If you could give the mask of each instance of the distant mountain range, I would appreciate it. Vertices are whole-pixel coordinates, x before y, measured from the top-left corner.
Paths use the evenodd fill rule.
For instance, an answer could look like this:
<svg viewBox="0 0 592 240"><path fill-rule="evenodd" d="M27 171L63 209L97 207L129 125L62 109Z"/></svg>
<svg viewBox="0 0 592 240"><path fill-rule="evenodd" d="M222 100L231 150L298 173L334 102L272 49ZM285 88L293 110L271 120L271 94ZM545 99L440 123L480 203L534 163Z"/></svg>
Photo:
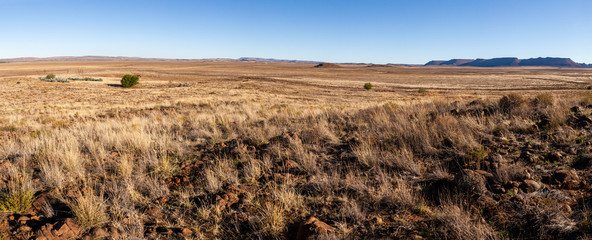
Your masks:
<svg viewBox="0 0 592 240"><path fill-rule="evenodd" d="M474 59L464 59L436 60L426 63L425 66L460 66L483 67L501 67L524 66L568 67L575 68L592 68L592 64L577 63L569 58L539 58L521 59L511 57L511 58ZM20 58L0 59L0 63L27 62L76 61L244 61L267 62L281 62L304 63L311 63L317 64L325 62L317 61L296 60L250 57L244 57L236 59L224 58L194 59L178 59L156 58L124 57L96 56L61 56L59 57L49 57L45 58L27 57ZM377 65L369 63L338 63L336 64L358 65L381 66L421 66L413 64L395 64Z"/></svg>
<svg viewBox="0 0 592 240"><path fill-rule="evenodd" d="M437 60L431 61L425 64L425 66L459 66L482 67L502 67L525 66L535 66L558 67L583 68L592 67L592 64L577 63L569 58L551 58L553 57L540 58L520 59L512 57L506 58L478 59L454 59L446 61L441 60Z"/></svg>
<svg viewBox="0 0 592 240"><path fill-rule="evenodd" d="M242 61L249 61L268 62L283 62L302 63L322 63L317 61L298 60L279 59L271 58L266 58L248 57L242 57L237 59L237 60Z"/></svg>
<svg viewBox="0 0 592 240"><path fill-rule="evenodd" d="M0 59L0 63L25 62L40 62L63 61L182 61L186 60L197 61L245 61L270 62L283 62L306 63L322 63L317 61L291 60L268 58L244 57L236 59L224 58L191 59L178 59L156 58L127 57L117 56L119 57L103 56L60 56L58 57L50 57L42 58L32 57L12 58Z"/></svg>
<svg viewBox="0 0 592 240"><path fill-rule="evenodd" d="M165 61L186 60L184 59L175 59L153 58L127 57L121 57L99 56L61 56L57 57L50 57L44 58L30 57L16 58L0 59L0 63L25 62L40 62L61 61Z"/></svg>

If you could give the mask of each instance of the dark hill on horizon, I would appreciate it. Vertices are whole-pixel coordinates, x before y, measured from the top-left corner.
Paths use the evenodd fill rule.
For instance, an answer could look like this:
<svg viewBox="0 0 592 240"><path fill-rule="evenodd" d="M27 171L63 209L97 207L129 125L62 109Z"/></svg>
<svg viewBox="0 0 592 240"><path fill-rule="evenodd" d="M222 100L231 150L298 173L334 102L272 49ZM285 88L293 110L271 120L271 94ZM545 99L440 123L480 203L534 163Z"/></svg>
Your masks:
<svg viewBox="0 0 592 240"><path fill-rule="evenodd" d="M340 68L342 67L337 64L329 63L320 63L320 64L313 66L316 68Z"/></svg>
<svg viewBox="0 0 592 240"><path fill-rule="evenodd" d="M425 66L460 66L483 67L503 67L534 66L557 67L567 67L574 68L591 67L590 64L577 63L569 58L555 58L551 57L541 58L520 59L513 57L509 57L507 58L477 59L454 59L446 61L441 60L437 60L431 61L425 64Z"/></svg>
<svg viewBox="0 0 592 240"><path fill-rule="evenodd" d="M452 59L447 61L441 60L437 60L428 62L425 66L436 65L453 66L457 66L474 61L476 61L473 59Z"/></svg>

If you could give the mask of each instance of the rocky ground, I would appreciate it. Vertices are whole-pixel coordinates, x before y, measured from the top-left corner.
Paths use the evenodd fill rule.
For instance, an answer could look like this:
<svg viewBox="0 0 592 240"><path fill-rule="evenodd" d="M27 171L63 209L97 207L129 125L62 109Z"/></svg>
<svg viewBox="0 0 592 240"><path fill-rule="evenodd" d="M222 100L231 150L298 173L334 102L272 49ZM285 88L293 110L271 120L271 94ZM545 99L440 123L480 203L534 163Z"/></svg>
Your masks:
<svg viewBox="0 0 592 240"><path fill-rule="evenodd" d="M41 151L17 152L0 160L0 188L5 189L3 197L4 211L0 215L0 239L120 239L190 239L194 238L245 239L257 238L298 239L383 239L388 238L411 239L589 239L592 233L591 208L592 127L591 106L578 100L564 100L542 95L532 98L510 95L503 98L459 102L433 103L404 107L388 104L355 112L327 112L306 117L275 116L245 123L217 124L219 131L228 133L229 137L205 142L190 141L196 135L196 128L187 123L169 129L167 134L187 140L180 151L168 153L171 169L156 168L141 161L150 151L128 152L109 147L105 158L84 163L85 173L57 188L47 184L47 170L36 160ZM26 206L17 210L7 206L11 186L28 176L32 179L34 197L28 206L26 196L13 202ZM192 110L197 106L146 110L143 115L158 111L160 117ZM141 181L135 175L138 171L146 173L148 177L122 193L117 192L117 185L128 186L126 181ZM21 139L20 132L4 130L2 139ZM129 172L115 163L129 158L133 165ZM260 136L244 129L277 129ZM81 147L81 155L90 155L89 150ZM24 169L22 159L33 162ZM119 116L138 113L115 113ZM116 201L124 207L113 207ZM81 205L86 211L76 211Z"/></svg>

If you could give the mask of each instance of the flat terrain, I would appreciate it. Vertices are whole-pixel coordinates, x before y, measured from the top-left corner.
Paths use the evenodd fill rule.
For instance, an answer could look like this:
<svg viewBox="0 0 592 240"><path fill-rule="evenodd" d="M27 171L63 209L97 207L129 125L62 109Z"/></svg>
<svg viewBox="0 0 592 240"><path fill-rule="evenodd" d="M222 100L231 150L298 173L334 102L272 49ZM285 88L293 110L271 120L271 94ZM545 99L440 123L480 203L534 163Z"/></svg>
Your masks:
<svg viewBox="0 0 592 240"><path fill-rule="evenodd" d="M342 106L365 106L389 101L398 102L425 101L425 94L417 94L418 88L428 89L428 96L444 97L500 96L510 91L532 94L542 91L554 91L559 94L583 92L592 80L592 70L586 69L506 68L413 67L373 65L345 65L341 68L313 68L315 64L268 62L212 61L153 61L149 62L49 62L0 64L0 77L2 101L2 111L10 115L20 111L29 114L49 114L94 111L98 109L126 106L138 107L173 103L179 101L202 101L237 100L261 103L311 105L328 104ZM90 77L103 78L105 82L76 82L68 84L41 83L38 78L52 72L60 77ZM132 90L117 88L121 75L135 73L142 75L142 84ZM374 91L365 91L361 86L367 82L373 82ZM180 83L191 83L189 88L174 88Z"/></svg>
<svg viewBox="0 0 592 240"><path fill-rule="evenodd" d="M133 61L0 63L0 239L172 239L262 239L589 239L592 234L592 115L592 69L429 67L351 64L317 68L311 63L224 61ZM39 79L51 73L60 78L100 78L104 81L45 82ZM131 88L122 88L119 81L124 74L141 74L140 84ZM368 81L374 86L370 91L362 88Z"/></svg>

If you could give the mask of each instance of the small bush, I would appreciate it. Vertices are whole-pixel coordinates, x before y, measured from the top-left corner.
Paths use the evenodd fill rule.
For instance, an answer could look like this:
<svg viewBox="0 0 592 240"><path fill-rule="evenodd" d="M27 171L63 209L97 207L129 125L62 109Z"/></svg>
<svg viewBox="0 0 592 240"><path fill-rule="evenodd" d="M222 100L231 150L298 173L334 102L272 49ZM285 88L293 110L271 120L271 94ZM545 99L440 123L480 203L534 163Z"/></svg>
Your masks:
<svg viewBox="0 0 592 240"><path fill-rule="evenodd" d="M47 82L56 82L65 83L69 83L69 80L68 79L60 78L53 78L41 77L40 80Z"/></svg>
<svg viewBox="0 0 592 240"><path fill-rule="evenodd" d="M30 184L19 182L10 187L7 192L0 193L0 211L19 213L21 213L31 208L33 203L35 199L34 195L34 191Z"/></svg>
<svg viewBox="0 0 592 240"><path fill-rule="evenodd" d="M132 87L138 84L139 78L139 76L137 75L130 75L128 74L123 77L121 81L122 86L127 88L128 87Z"/></svg>
<svg viewBox="0 0 592 240"><path fill-rule="evenodd" d="M554 97L552 94L548 93L543 93L545 94L540 94L535 97L532 101L533 105L538 106L545 106L543 107L552 106L554 103Z"/></svg>
<svg viewBox="0 0 592 240"><path fill-rule="evenodd" d="M580 100L580 105L584 107L586 107L590 105L592 105L592 97L588 96L585 97Z"/></svg>
<svg viewBox="0 0 592 240"><path fill-rule="evenodd" d="M185 83L181 83L176 86L178 87L187 87L191 86L191 84L187 82Z"/></svg>
<svg viewBox="0 0 592 240"><path fill-rule="evenodd" d="M420 88L418 91L418 93L425 93L427 90L424 88Z"/></svg>
<svg viewBox="0 0 592 240"><path fill-rule="evenodd" d="M101 78L89 78L91 77L84 78L80 78L76 77L74 78L68 78L68 80L77 81L103 81L103 79Z"/></svg>
<svg viewBox="0 0 592 240"><path fill-rule="evenodd" d="M470 165L474 165L477 169L479 169L481 162L487 155L487 151L484 146L479 146L481 147L475 148L467 155L467 161L468 159Z"/></svg>
<svg viewBox="0 0 592 240"><path fill-rule="evenodd" d="M511 112L511 111L520 107L525 103L525 99L520 95L518 94L512 93L501 98L498 105L501 111L507 113Z"/></svg>
<svg viewBox="0 0 592 240"><path fill-rule="evenodd" d="M372 89L373 87L372 83L365 83L364 86L365 89L368 90Z"/></svg>
<svg viewBox="0 0 592 240"><path fill-rule="evenodd" d="M56 77L56 75L52 73L48 74L46 76L47 79L55 79Z"/></svg>
<svg viewBox="0 0 592 240"><path fill-rule="evenodd" d="M29 191L16 191L3 195L0 201L0 210L8 212L21 213L29 209L32 205L34 198L33 192Z"/></svg>

